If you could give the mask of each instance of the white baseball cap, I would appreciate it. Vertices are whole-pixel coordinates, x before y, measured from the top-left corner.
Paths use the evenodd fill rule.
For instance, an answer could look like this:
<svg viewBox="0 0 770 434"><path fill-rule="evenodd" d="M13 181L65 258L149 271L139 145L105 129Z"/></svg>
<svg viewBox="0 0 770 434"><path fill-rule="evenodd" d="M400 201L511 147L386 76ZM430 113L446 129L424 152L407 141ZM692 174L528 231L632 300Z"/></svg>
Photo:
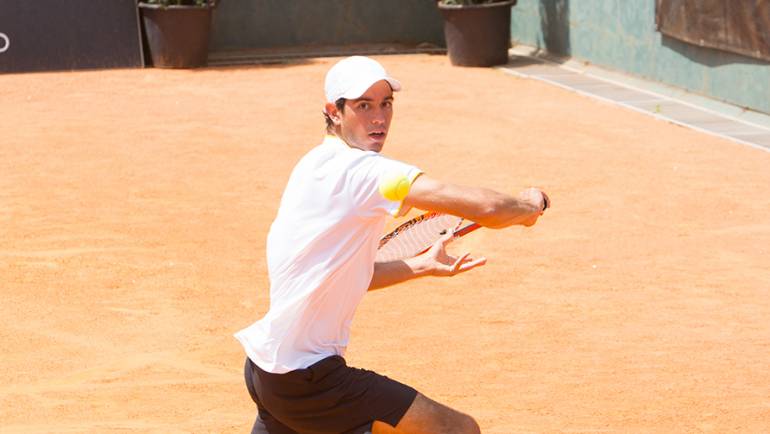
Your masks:
<svg viewBox="0 0 770 434"><path fill-rule="evenodd" d="M381 80L386 80L394 91L402 90L400 82L389 76L381 64L371 58L360 56L352 56L339 61L328 71L325 81L325 94L327 102L334 103L340 98L351 99L357 99L367 91L372 85Z"/></svg>

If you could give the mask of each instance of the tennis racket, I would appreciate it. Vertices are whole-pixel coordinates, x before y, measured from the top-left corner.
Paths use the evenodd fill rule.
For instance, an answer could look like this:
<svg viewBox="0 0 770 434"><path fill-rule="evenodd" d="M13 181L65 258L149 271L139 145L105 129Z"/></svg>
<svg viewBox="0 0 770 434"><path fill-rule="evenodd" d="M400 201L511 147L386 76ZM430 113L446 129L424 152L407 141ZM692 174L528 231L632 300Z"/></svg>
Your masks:
<svg viewBox="0 0 770 434"><path fill-rule="evenodd" d="M380 262L385 262L403 259L416 256L425 252L439 239L451 230L455 238L461 237L470 233L481 227L478 223L467 221L460 217L436 212L428 212L412 219L402 224L381 239L379 245L375 261ZM550 201L547 195L543 194L543 211L550 207Z"/></svg>
<svg viewBox="0 0 770 434"><path fill-rule="evenodd" d="M440 238L451 231L455 237L461 237L481 227L479 224L467 221L460 217L436 212L428 212L412 219L402 224L381 239L376 257L376 262L385 262L403 259L416 256L425 252Z"/></svg>

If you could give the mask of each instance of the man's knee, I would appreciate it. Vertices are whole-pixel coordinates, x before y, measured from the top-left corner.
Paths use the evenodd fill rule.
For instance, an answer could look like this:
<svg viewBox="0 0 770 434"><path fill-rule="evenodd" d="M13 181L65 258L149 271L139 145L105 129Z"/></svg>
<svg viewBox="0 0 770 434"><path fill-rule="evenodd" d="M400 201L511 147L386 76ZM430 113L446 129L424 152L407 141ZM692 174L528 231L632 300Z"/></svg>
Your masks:
<svg viewBox="0 0 770 434"><path fill-rule="evenodd" d="M472 416L458 412L457 411L451 422L454 426L454 431L450 431L459 434L480 434L480 428L478 424Z"/></svg>
<svg viewBox="0 0 770 434"><path fill-rule="evenodd" d="M399 433L425 433L458 434L480 434L480 428L472 417L430 399L419 393L404 416L396 427Z"/></svg>
<svg viewBox="0 0 770 434"><path fill-rule="evenodd" d="M478 424L475 419L468 415L462 414L463 419L461 423L463 428L462 434L481 434L480 428Z"/></svg>

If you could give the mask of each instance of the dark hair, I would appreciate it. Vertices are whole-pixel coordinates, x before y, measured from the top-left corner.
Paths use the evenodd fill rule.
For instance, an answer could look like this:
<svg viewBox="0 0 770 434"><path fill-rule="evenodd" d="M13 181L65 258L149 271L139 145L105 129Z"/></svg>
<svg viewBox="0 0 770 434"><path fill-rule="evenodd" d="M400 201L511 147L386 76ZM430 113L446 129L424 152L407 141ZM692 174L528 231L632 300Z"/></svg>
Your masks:
<svg viewBox="0 0 770 434"><path fill-rule="evenodd" d="M332 120L328 114L324 111L323 114L325 119L327 131L331 131L333 129L334 125ZM336 107L340 112L344 112L344 108L346 100L345 98L341 98L337 100L336 99L335 105Z"/></svg>

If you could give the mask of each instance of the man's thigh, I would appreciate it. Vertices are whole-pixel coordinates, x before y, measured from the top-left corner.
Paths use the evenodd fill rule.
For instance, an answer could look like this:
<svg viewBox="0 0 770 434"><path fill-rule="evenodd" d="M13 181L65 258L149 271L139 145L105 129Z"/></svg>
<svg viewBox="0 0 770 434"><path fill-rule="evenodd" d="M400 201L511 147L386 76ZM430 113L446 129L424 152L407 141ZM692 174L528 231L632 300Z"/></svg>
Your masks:
<svg viewBox="0 0 770 434"><path fill-rule="evenodd" d="M274 374L263 371L248 361L252 371L253 398L274 418L297 432L361 433L371 431L373 420L381 420L392 425L397 424L413 402L417 392L413 388L371 371L348 367L342 357L334 356L323 360L305 369L296 370L285 374ZM271 433L269 420L262 416Z"/></svg>
<svg viewBox="0 0 770 434"><path fill-rule="evenodd" d="M373 434L443 434L466 433L473 434L480 433L479 427L472 417L455 410L418 393L412 404L395 428L385 423L378 421L373 424Z"/></svg>

